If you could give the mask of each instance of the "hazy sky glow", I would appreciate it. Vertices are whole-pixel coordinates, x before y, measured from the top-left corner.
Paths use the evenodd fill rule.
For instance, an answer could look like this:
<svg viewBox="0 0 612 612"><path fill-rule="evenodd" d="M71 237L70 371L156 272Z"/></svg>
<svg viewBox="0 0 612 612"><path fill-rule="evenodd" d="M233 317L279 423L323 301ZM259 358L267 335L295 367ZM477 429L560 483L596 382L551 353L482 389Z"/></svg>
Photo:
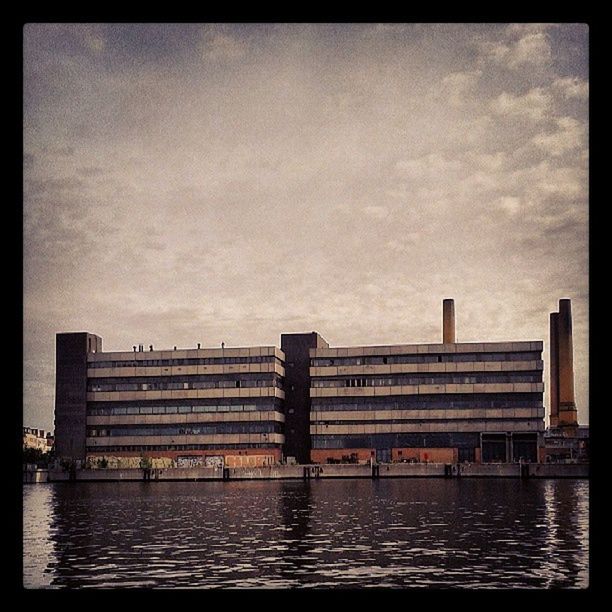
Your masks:
<svg viewBox="0 0 612 612"><path fill-rule="evenodd" d="M586 25L557 24L343 25L79 25L26 25L24 40L24 425L53 429L55 332L89 331L102 336L104 350L129 350L139 342L157 348L280 344L279 333L318 330L332 345L441 342L442 298L455 298L458 341L544 340L548 382L548 317L562 297L572 298L578 421L588 424L588 30Z"/></svg>

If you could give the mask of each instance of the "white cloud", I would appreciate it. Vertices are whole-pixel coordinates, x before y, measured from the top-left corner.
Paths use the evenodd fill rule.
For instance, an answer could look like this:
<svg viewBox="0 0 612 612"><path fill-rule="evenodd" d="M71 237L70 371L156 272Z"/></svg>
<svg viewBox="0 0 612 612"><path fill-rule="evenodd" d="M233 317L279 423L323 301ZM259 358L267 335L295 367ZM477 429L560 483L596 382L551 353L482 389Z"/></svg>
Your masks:
<svg viewBox="0 0 612 612"><path fill-rule="evenodd" d="M566 152L584 145L586 130L582 123L571 117L562 117L556 119L557 129L554 133L541 133L532 138L532 142L538 147L548 153L554 156L559 156Z"/></svg>
<svg viewBox="0 0 612 612"><path fill-rule="evenodd" d="M553 89L567 99L574 98L583 99L587 99L589 94L589 85L588 81L574 77L567 77L563 78L557 78L552 84Z"/></svg>
<svg viewBox="0 0 612 612"><path fill-rule="evenodd" d="M497 201L497 205L506 212L513 217L517 212L518 213L521 207L521 201L518 197L510 196L503 196Z"/></svg>
<svg viewBox="0 0 612 612"><path fill-rule="evenodd" d="M450 104L457 107L462 105L466 102L469 95L474 89L478 81L482 74L482 70L475 70L473 71L455 72L450 74L443 78L442 83L442 92Z"/></svg>
<svg viewBox="0 0 612 612"><path fill-rule="evenodd" d="M506 40L488 41L479 44L482 59L503 66L512 70L519 70L530 66L545 65L551 62L552 54L550 42L545 30L548 26L537 24L511 24L506 30Z"/></svg>
<svg viewBox="0 0 612 612"><path fill-rule="evenodd" d="M542 87L532 88L528 93L521 95L514 95L505 91L492 101L490 105L492 111L498 115L519 116L529 117L534 120L540 120L546 117L550 112L552 105L552 96Z"/></svg>
<svg viewBox="0 0 612 612"><path fill-rule="evenodd" d="M508 66L514 69L531 64L540 64L550 62L552 54L550 44L547 35L542 32L528 34L517 41L512 49L508 58Z"/></svg>

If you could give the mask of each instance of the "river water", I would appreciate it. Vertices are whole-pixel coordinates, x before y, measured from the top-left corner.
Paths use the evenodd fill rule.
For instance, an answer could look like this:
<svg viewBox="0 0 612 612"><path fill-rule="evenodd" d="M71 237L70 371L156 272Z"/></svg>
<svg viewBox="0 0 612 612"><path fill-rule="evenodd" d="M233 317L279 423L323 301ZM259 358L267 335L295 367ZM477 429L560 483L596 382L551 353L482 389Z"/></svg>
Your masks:
<svg viewBox="0 0 612 612"><path fill-rule="evenodd" d="M137 587L142 588L359 588L363 587L508 588L587 588L589 561L589 484L587 480L447 479L357 480L115 483L56 483L23 486L23 576L25 588Z"/></svg>

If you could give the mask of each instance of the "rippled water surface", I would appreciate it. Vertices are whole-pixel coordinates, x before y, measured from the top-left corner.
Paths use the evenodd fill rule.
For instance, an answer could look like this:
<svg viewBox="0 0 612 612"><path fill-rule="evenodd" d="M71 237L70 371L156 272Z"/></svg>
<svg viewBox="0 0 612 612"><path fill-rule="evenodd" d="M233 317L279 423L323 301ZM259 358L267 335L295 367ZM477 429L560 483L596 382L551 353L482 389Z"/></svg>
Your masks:
<svg viewBox="0 0 612 612"><path fill-rule="evenodd" d="M284 481L111 483L59 483L24 486L24 586L29 587L187 587L263 588L311 587L459 587L468 588L523 587L532 588L561 587L580 588L588 586L588 480L500 480L393 479L387 480Z"/></svg>

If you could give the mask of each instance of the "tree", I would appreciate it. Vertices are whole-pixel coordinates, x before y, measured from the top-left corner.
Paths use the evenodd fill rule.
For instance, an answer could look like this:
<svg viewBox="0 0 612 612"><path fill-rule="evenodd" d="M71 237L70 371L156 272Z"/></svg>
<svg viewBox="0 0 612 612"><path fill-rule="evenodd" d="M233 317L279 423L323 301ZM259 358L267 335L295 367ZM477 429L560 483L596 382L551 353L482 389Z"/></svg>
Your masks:
<svg viewBox="0 0 612 612"><path fill-rule="evenodd" d="M49 464L53 457L51 452L44 453L41 449L35 448L27 447L23 449L23 463L34 464L47 468Z"/></svg>

